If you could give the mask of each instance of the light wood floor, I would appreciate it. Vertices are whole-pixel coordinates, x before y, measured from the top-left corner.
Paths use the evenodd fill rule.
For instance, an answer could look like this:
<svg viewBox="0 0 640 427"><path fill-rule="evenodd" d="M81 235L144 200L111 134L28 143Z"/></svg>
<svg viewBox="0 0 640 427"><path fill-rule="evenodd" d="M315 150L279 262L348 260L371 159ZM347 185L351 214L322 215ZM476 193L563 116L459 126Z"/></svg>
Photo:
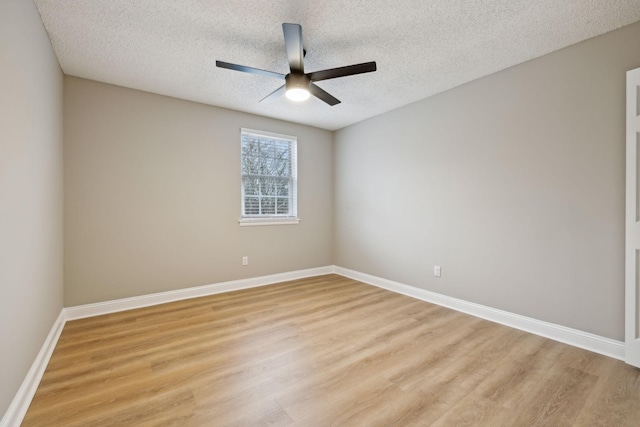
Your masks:
<svg viewBox="0 0 640 427"><path fill-rule="evenodd" d="M264 426L429 426L482 425L491 426L640 426L640 370L609 358L380 289L334 274L75 321L67 323L22 426Z"/></svg>

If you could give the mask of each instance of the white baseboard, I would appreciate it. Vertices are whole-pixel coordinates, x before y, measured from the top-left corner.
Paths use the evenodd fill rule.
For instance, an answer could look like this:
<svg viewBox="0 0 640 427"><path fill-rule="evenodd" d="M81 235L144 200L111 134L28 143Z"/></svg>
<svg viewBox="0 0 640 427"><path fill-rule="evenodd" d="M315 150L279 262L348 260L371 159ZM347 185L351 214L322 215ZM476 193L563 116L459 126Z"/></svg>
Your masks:
<svg viewBox="0 0 640 427"><path fill-rule="evenodd" d="M296 271L213 284L116 300L65 308L61 311L26 377L8 409L0 422L0 427L16 427L20 426L32 400L62 331L66 321L106 314L132 309L150 306L176 301L272 284L287 281L333 273L333 265Z"/></svg>
<svg viewBox="0 0 640 427"><path fill-rule="evenodd" d="M0 427L16 427L20 426L32 400L50 359L64 326L65 322L62 310L54 323L42 347L27 374L23 382L6 412L0 422Z"/></svg>
<svg viewBox="0 0 640 427"><path fill-rule="evenodd" d="M620 360L624 360L625 354L625 343L574 329L550 323L466 301L374 276L340 267L334 265L333 272L340 275L411 297L449 308L497 323L545 337L557 341Z"/></svg>
<svg viewBox="0 0 640 427"><path fill-rule="evenodd" d="M237 280L175 290L103 302L64 308L65 320L72 320L156 305L181 300L267 285L292 280L333 273L333 265L296 271Z"/></svg>
<svg viewBox="0 0 640 427"><path fill-rule="evenodd" d="M620 360L624 360L624 343L577 330L465 301L411 286L336 266L322 267L213 284L92 304L63 308L53 325L42 347L11 404L0 422L0 427L16 427L21 424L36 391L66 321L150 306L197 297L267 285L292 280L334 273L401 294L449 308L491 321L548 338Z"/></svg>

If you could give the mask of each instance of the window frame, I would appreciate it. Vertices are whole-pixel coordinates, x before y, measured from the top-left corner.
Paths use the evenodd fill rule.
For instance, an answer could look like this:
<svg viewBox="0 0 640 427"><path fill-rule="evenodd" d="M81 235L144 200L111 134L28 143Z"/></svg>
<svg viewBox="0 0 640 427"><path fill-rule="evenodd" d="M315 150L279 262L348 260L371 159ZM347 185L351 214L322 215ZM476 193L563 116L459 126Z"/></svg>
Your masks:
<svg viewBox="0 0 640 427"><path fill-rule="evenodd" d="M240 128L240 168L241 208L240 217L238 221L240 226L274 225L299 224L300 220L297 210L297 136L287 135L265 131L246 128ZM289 210L288 214L276 214L271 215L263 214L245 215L245 177L248 176L244 174L242 164L244 160L244 154L243 143L245 134L249 134L260 138L281 140L289 143L289 149L291 154L290 161L289 192L288 198Z"/></svg>

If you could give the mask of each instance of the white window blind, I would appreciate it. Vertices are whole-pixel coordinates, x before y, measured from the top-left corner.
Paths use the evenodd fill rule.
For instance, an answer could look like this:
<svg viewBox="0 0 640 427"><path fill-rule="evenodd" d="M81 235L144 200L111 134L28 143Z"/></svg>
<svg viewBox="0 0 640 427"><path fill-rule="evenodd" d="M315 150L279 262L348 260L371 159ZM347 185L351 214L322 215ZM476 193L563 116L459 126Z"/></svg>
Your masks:
<svg viewBox="0 0 640 427"><path fill-rule="evenodd" d="M298 222L297 213L297 137L276 134L242 128L241 135L242 207L240 223L280 223L288 221Z"/></svg>

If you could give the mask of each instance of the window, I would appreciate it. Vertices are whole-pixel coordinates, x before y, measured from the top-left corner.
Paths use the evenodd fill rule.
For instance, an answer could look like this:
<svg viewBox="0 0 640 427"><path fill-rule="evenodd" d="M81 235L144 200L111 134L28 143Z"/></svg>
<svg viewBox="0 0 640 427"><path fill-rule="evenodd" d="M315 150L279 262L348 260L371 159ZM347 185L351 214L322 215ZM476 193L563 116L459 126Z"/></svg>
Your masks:
<svg viewBox="0 0 640 427"><path fill-rule="evenodd" d="M242 128L241 134L242 207L240 225L279 224L298 223L297 212L297 138L289 136L247 129Z"/></svg>

